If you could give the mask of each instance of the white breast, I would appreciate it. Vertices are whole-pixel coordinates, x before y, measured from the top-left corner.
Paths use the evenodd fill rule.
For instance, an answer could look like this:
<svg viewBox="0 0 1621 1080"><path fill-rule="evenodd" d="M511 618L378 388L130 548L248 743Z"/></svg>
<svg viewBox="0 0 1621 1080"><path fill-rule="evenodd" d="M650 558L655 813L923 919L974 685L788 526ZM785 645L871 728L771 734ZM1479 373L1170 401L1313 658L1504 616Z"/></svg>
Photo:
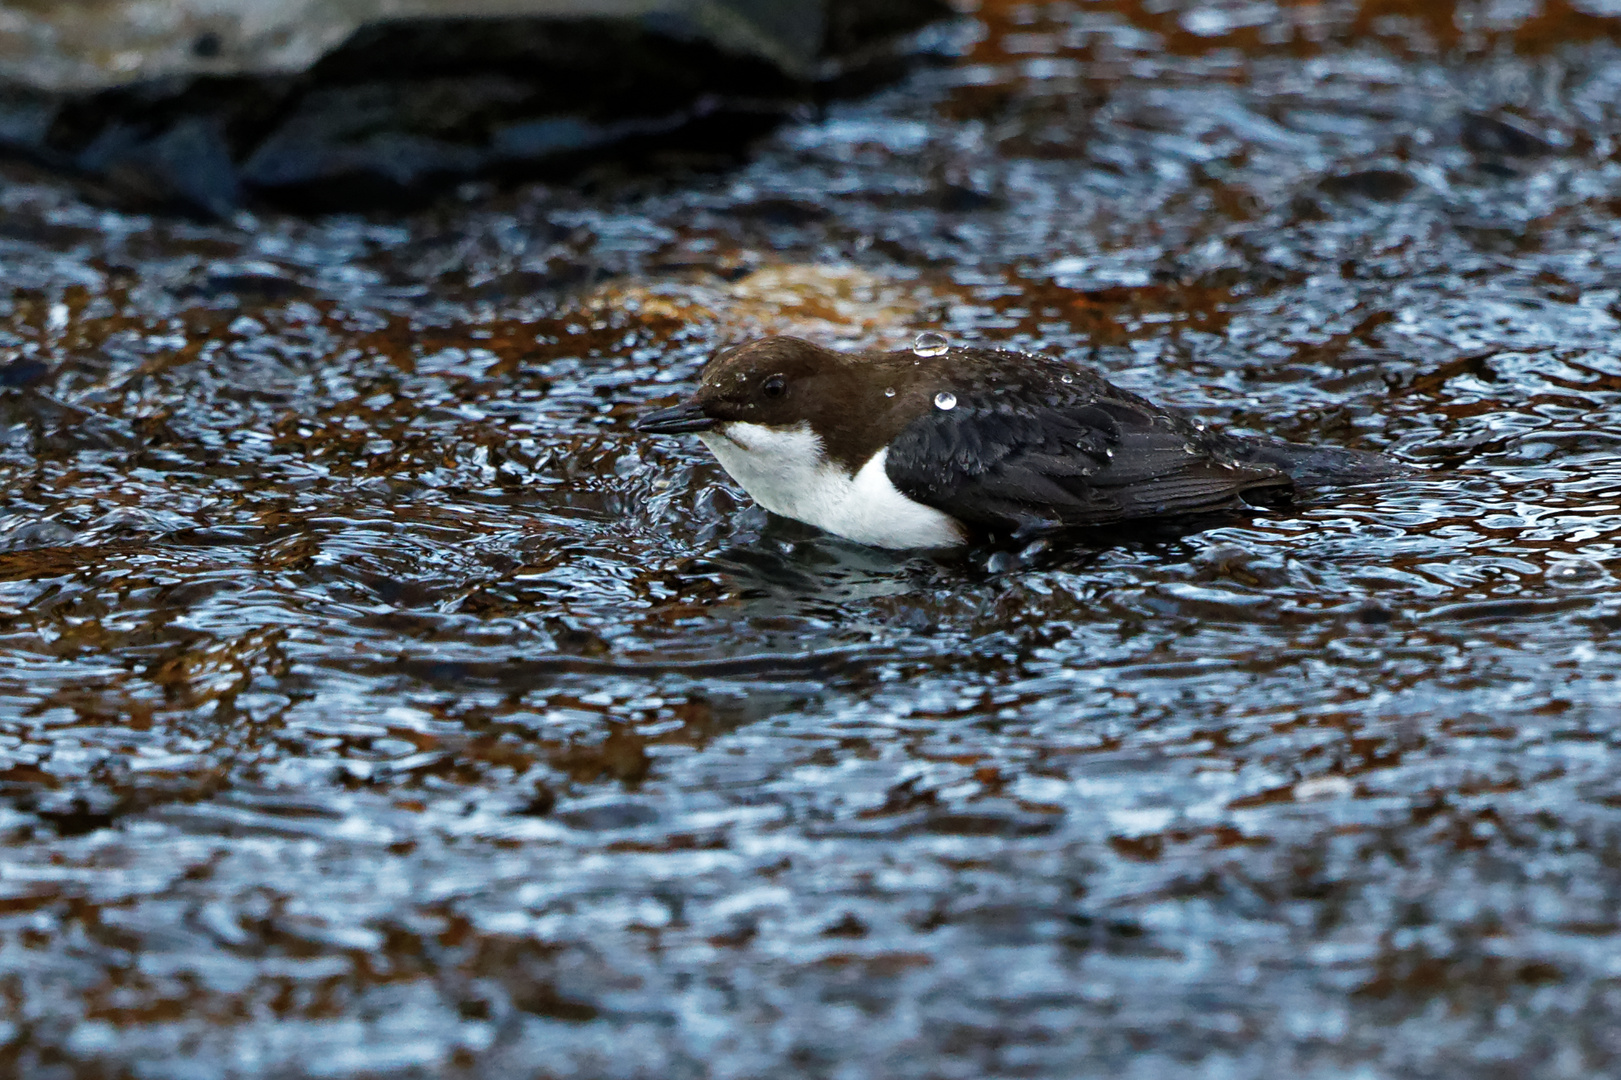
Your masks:
<svg viewBox="0 0 1621 1080"><path fill-rule="evenodd" d="M906 497L891 484L884 467L888 448L880 450L852 475L827 458L821 439L804 424L786 429L733 421L722 431L704 433L700 436L729 474L761 505L772 512L798 520L861 543L888 548L944 547L960 544L964 538L961 527L949 516Z"/></svg>

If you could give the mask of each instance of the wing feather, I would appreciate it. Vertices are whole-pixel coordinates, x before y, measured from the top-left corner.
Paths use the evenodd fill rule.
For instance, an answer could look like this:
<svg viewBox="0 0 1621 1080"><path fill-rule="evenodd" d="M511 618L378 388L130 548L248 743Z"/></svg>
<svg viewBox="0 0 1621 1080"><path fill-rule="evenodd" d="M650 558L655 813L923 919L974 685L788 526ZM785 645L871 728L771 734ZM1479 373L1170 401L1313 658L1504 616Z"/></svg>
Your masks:
<svg viewBox="0 0 1621 1080"><path fill-rule="evenodd" d="M1269 462L1239 461L1221 441L1125 392L1099 396L1115 389L1097 378L1071 390L1055 376L1032 385L971 387L951 410L933 409L907 426L891 445L885 466L892 483L909 497L970 522L993 528L1024 529L1044 525L1085 526L1196 513L1231 505L1242 492L1259 487L1288 486L1290 477Z"/></svg>

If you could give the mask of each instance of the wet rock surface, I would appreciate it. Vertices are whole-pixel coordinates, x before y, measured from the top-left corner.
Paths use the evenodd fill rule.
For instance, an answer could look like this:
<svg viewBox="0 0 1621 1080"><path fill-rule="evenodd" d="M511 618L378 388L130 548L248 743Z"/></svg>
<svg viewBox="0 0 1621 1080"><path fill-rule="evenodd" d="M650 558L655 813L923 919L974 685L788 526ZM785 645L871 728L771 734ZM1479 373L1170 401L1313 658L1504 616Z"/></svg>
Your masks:
<svg viewBox="0 0 1621 1080"><path fill-rule="evenodd" d="M241 17L248 23L284 24L314 38L295 67L278 62L267 71L225 49L207 21L181 19L171 32L196 33L191 66L139 67L147 52L127 49L138 79L115 66L91 86L57 86L0 46L0 153L80 181L82 194L119 207L225 218L242 205L272 205L306 212L420 204L460 180L569 173L609 155L734 162L750 141L826 97L883 81L931 43L910 35L951 12L938 0L653 3L634 10L566 2L502 6L478 19L464 3L452 15L389 18L357 23L368 3L305 13L296 2ZM98 17L140 42L141 9L112 4ZM36 13L31 39L51 40L86 19ZM0 6L0 27L30 15ZM330 27L308 23L323 13L338 20ZM259 37L280 38L260 24ZM103 60L111 45L91 51Z"/></svg>
<svg viewBox="0 0 1621 1080"><path fill-rule="evenodd" d="M404 217L247 215L213 226L100 209L57 182L17 172L0 192L0 651L0 1072L23 1076L1592 1077L1616 1070L1621 934L1621 591L1619 25L1579 6L1402 8L1371 3L1293 6L988 5L958 29L952 61L778 130L731 172L595 173L577 184L480 191ZM1084 359L1123 385L1235 429L1385 451L1432 474L1350 490L1179 537L937 560L862 550L763 516L697 446L633 433L635 415L675 400L716 346L770 331L897 348L924 330Z"/></svg>

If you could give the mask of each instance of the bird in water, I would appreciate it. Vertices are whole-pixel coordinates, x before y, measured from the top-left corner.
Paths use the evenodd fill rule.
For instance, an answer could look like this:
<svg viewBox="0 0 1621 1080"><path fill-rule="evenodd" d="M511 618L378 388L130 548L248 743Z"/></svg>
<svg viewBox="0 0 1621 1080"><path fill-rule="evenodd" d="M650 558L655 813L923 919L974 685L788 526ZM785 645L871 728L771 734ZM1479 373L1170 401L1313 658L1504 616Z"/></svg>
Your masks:
<svg viewBox="0 0 1621 1080"><path fill-rule="evenodd" d="M895 352L842 353L793 336L768 337L722 351L709 361L691 398L641 419L639 430L662 435L698 434L727 472L765 509L863 544L895 549L951 547L983 534L1033 535L1055 530L1189 517L1234 508L1244 501L1283 497L1304 485L1355 483L1404 474L1407 469L1379 454L1220 434L1113 385L1092 371L1045 356L990 349L949 347L938 334L938 341Z"/></svg>

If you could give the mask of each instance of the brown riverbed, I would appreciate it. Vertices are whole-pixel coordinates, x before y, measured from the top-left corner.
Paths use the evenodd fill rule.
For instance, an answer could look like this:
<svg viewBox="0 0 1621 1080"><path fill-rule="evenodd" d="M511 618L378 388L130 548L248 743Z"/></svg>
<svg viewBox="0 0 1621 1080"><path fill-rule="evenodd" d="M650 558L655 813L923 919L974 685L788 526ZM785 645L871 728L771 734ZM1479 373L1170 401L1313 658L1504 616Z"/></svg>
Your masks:
<svg viewBox="0 0 1621 1080"><path fill-rule="evenodd" d="M517 189L474 185L410 216L250 216L211 226L100 208L66 182L16 172L0 197L0 955L0 1074L30 1077L1322 1077L1600 1077L1621 1060L1621 26L1597 5L1367 3L1006 5L929 32L908 78L776 130L733 167L694 152ZM695 444L634 434L635 415L675 399L716 346L769 331L897 347L921 331L1056 353L1213 423L1393 454L1429 475L1329 494L1188 535L947 560L873 552L764 516Z"/></svg>

